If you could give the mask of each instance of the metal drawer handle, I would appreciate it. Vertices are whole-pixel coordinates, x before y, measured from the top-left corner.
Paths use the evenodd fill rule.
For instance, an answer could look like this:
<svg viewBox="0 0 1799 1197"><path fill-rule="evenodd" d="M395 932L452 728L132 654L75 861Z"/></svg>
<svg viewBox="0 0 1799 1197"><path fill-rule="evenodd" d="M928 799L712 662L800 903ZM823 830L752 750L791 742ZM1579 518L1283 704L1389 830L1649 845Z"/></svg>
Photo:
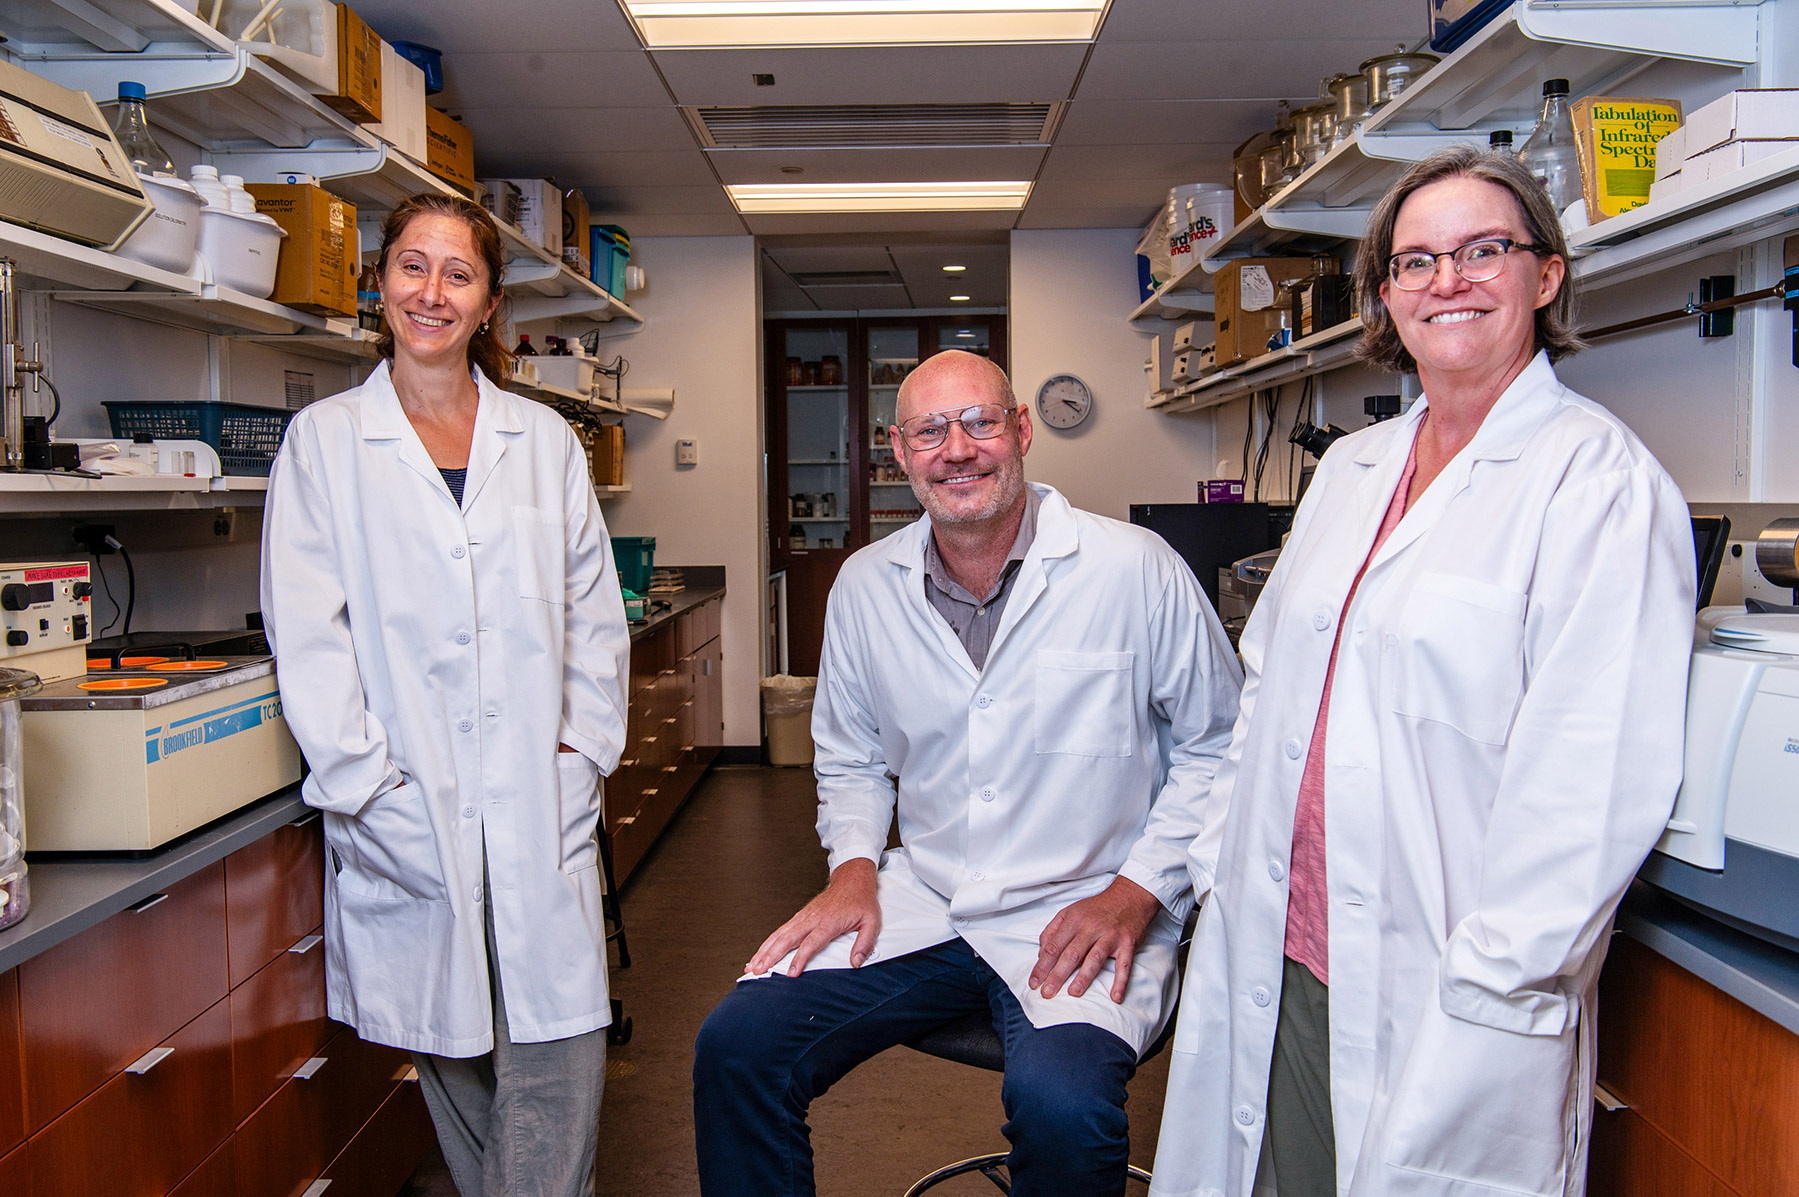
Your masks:
<svg viewBox="0 0 1799 1197"><path fill-rule="evenodd" d="M319 1179L312 1184L302 1193L301 1197L321 1197L333 1182L329 1179Z"/></svg>
<svg viewBox="0 0 1799 1197"><path fill-rule="evenodd" d="M678 765L669 765L662 768L663 773L675 773L678 769Z"/></svg>
<svg viewBox="0 0 1799 1197"><path fill-rule="evenodd" d="M316 810L312 810L289 824L290 827L297 828L303 828L322 818L322 812Z"/></svg>
<svg viewBox="0 0 1799 1197"><path fill-rule="evenodd" d="M635 820L635 815L630 816L623 816L617 820L616 826L621 828L628 825L634 824Z"/></svg>
<svg viewBox="0 0 1799 1197"><path fill-rule="evenodd" d="M1596 1102L1607 1112L1615 1112L1629 1108L1625 1102L1601 1083L1595 1083L1593 1089L1593 1095Z"/></svg>
<svg viewBox="0 0 1799 1197"><path fill-rule="evenodd" d="M634 759L621 759L619 763L619 767L634 767L638 762Z"/></svg>
<svg viewBox="0 0 1799 1197"><path fill-rule="evenodd" d="M173 1053L173 1049L168 1047L159 1047L151 1050L126 1067L123 1071L137 1075L145 1075Z"/></svg>
<svg viewBox="0 0 1799 1197"><path fill-rule="evenodd" d="M128 907L128 911L134 913L141 913L167 900L169 895L165 893L158 893L150 896Z"/></svg>
<svg viewBox="0 0 1799 1197"><path fill-rule="evenodd" d="M327 1063L328 1057L312 1057L303 1063L291 1076L296 1080L309 1080Z"/></svg>
<svg viewBox="0 0 1799 1197"><path fill-rule="evenodd" d="M655 795L659 793L659 788L646 788L641 792L643 797L647 797Z"/></svg>
<svg viewBox="0 0 1799 1197"><path fill-rule="evenodd" d="M287 949L288 953L303 955L322 942L322 935L308 935L297 941Z"/></svg>

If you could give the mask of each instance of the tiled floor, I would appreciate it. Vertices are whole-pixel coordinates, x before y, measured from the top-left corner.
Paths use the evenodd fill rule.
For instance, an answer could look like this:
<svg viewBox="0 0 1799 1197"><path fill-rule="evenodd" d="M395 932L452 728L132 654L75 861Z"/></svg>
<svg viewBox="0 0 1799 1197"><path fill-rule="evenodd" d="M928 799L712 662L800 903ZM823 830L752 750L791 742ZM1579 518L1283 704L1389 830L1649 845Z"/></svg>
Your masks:
<svg viewBox="0 0 1799 1197"><path fill-rule="evenodd" d="M623 900L632 967L612 970L613 986L634 1026L631 1043L611 1051L600 1129L599 1194L639 1197L693 1197L696 1192L689 1075L693 1037L706 1014L733 982L760 940L824 884L825 860L814 833L815 795L809 769L731 768L714 770L625 888ZM985 1151L1003 1150L998 1076L898 1048L864 1065L814 1105L812 1120L819 1192L827 1197L898 1197L917 1177L941 1164ZM1133 1162L1150 1167L1166 1081L1167 1053L1142 1068L1132 1085ZM455 1197L442 1163L433 1160L414 1177L404 1197ZM946 1197L998 1192L981 1177L965 1177L934 1190Z"/></svg>

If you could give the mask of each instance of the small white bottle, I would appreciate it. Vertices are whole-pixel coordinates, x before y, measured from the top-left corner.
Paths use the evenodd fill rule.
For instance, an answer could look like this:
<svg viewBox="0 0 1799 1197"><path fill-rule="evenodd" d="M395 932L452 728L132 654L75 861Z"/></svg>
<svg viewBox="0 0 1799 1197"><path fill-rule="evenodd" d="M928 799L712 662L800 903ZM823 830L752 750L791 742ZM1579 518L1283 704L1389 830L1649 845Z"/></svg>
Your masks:
<svg viewBox="0 0 1799 1197"><path fill-rule="evenodd" d="M216 167L206 164L196 164L190 170L190 182L207 206L230 210L230 201L228 193L220 178Z"/></svg>
<svg viewBox="0 0 1799 1197"><path fill-rule="evenodd" d="M244 189L244 180L241 176L231 175L220 175L220 181L227 193L230 210L238 213L254 215L257 211L254 197Z"/></svg>

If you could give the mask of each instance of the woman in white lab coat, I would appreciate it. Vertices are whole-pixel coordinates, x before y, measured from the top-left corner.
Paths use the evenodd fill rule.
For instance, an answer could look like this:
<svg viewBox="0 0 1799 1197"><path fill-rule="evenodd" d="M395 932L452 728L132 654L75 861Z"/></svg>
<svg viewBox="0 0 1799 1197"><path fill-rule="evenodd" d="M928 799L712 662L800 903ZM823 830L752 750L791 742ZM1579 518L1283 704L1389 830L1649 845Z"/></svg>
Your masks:
<svg viewBox="0 0 1799 1197"><path fill-rule="evenodd" d="M385 320L381 362L363 385L305 408L294 418L272 471L265 523L262 602L286 716L310 766L303 796L324 812L329 1013L370 1040L412 1050L450 1170L463 1197L569 1197L590 1191L609 1008L597 857L600 776L616 767L624 737L628 634L609 544L580 445L560 416L502 390L510 357L497 335L504 260L497 228L481 207L460 199L419 195L399 206L385 222L379 265Z"/></svg>
<svg viewBox="0 0 1799 1197"><path fill-rule="evenodd" d="M1248 677L1233 741L1217 776L1230 812L1190 854L1197 891L1209 890L1187 965L1153 1190L1160 1197L1250 1197L1260 1173L1283 1196L1582 1194L1591 1104L1594 989L1617 901L1666 822L1678 783L1695 583L1690 525L1680 492L1636 437L1610 412L1561 386L1550 363L1576 348L1565 240L1544 192L1514 160L1459 146L1415 164L1374 210L1357 265L1366 359L1419 374L1425 396L1403 416L1341 439L1325 456L1240 645Z"/></svg>

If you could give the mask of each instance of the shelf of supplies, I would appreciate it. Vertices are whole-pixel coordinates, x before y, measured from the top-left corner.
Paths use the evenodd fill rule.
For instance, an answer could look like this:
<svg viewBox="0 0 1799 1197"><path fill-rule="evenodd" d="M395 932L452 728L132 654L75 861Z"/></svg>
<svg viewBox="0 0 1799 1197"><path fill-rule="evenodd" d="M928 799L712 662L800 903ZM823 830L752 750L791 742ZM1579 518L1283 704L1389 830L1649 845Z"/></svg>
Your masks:
<svg viewBox="0 0 1799 1197"><path fill-rule="evenodd" d="M362 341L362 333L353 317L331 317L307 313L215 285L196 283L197 292L172 293L150 290L110 291L50 290L53 299L128 315L138 319L225 336L253 336L264 341L301 333L307 340L295 344L296 351L318 357L332 342L342 342L345 358L362 356L361 348L351 348Z"/></svg>
<svg viewBox="0 0 1799 1197"><path fill-rule="evenodd" d="M846 524L850 522L848 515L839 517L801 517L791 516L787 517L787 522L803 524L810 523L837 524Z"/></svg>
<svg viewBox="0 0 1799 1197"><path fill-rule="evenodd" d="M794 458L788 460L788 465L828 466L841 466L848 465L846 461L834 458L821 459L809 458Z"/></svg>
<svg viewBox="0 0 1799 1197"><path fill-rule="evenodd" d="M161 270L103 250L22 226L0 221L0 255L14 260L23 286L34 289L70 288L101 291L123 291L128 289L175 294L199 295L202 285L197 279Z"/></svg>
<svg viewBox="0 0 1799 1197"><path fill-rule="evenodd" d="M628 482L623 484L595 484L594 489L598 498L604 500L616 496L631 493L632 487Z"/></svg>
<svg viewBox="0 0 1799 1197"><path fill-rule="evenodd" d="M261 505L266 497L267 477L230 476L210 479L181 476L109 476L93 479L64 475L0 473L0 512L42 514L148 510L173 511Z"/></svg>
<svg viewBox="0 0 1799 1197"><path fill-rule="evenodd" d="M1199 260L1195 259L1180 272L1172 277L1136 308L1127 319L1133 324L1148 320L1177 320L1210 319L1214 313L1213 280L1209 272L1203 269Z"/></svg>
<svg viewBox="0 0 1799 1197"><path fill-rule="evenodd" d="M163 54L225 53L235 49L230 39L172 0L0 0L0 23L9 37L9 50L21 56L54 53L68 54L93 52Z"/></svg>
<svg viewBox="0 0 1799 1197"><path fill-rule="evenodd" d="M1354 359L1354 349L1362 326L1359 318L1352 318L1281 348L1223 370L1179 388L1159 402L1152 399L1146 404L1172 415L1190 414L1227 403L1265 388L1300 380L1346 365Z"/></svg>
<svg viewBox="0 0 1799 1197"><path fill-rule="evenodd" d="M222 173L237 174L251 181L268 181L289 173L312 174L326 190L356 206L362 212L385 213L415 194L461 195L460 191L367 130L346 124L341 134L330 141L295 149L260 147L217 150L211 159ZM376 238L364 238L370 253L376 248Z"/></svg>

